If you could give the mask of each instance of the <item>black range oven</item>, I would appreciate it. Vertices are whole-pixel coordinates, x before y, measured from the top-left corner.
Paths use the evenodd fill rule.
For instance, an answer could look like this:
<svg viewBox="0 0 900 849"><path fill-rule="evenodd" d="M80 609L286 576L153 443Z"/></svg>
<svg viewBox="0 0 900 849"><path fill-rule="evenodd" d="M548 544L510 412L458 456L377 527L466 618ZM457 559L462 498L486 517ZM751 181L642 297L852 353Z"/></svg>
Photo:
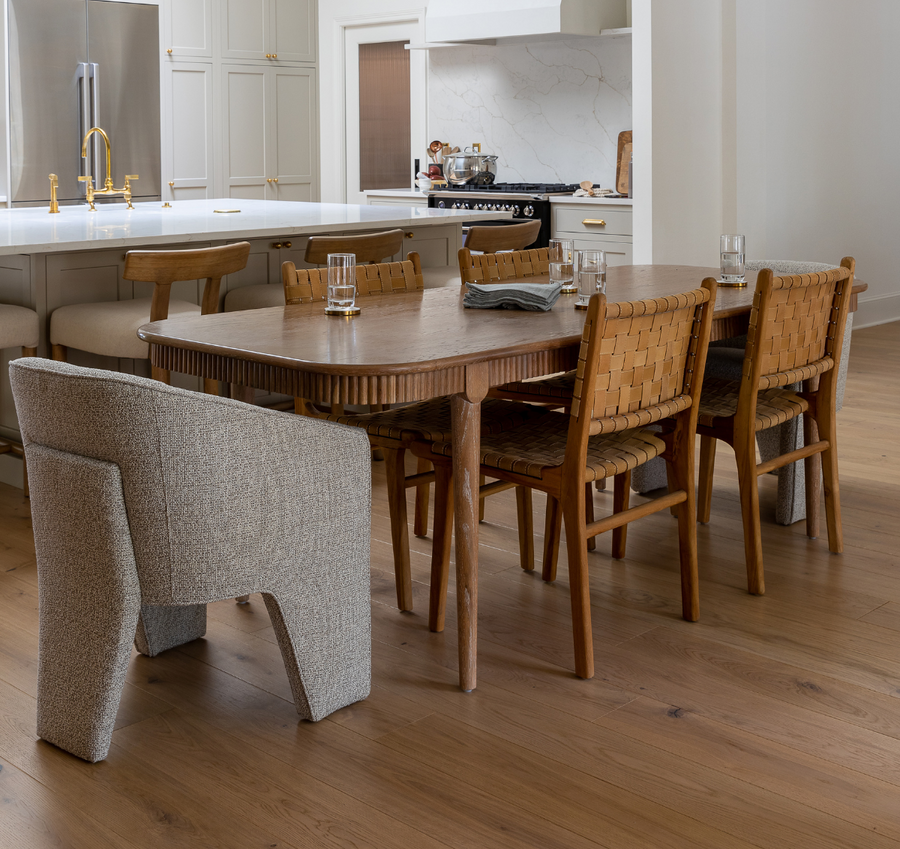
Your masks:
<svg viewBox="0 0 900 849"><path fill-rule="evenodd" d="M537 219L541 221L541 228L537 239L529 248L548 247L551 230L551 207L549 199L550 195L571 195L580 187L576 184L494 183L487 185L459 185L431 191L428 196L428 204L430 208L496 211L508 211L512 213L512 219L487 220L482 222L472 221L463 225L464 234L469 226L482 224L499 225Z"/></svg>

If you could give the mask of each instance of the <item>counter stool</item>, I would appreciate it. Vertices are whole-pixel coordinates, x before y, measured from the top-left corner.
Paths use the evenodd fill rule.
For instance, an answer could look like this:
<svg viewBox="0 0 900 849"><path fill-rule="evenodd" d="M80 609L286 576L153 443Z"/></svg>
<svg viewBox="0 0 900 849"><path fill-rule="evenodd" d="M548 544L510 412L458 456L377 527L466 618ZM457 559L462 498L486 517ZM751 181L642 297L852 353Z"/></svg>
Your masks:
<svg viewBox="0 0 900 849"><path fill-rule="evenodd" d="M21 348L22 357L36 357L39 340L39 318L37 313L30 309L16 305L0 304L0 349ZM21 458L23 462L23 473L24 495L29 495L27 472L24 453L22 445L0 438L0 454L10 453Z"/></svg>
<svg viewBox="0 0 900 849"><path fill-rule="evenodd" d="M401 251L404 234L402 230L396 229L377 233L357 235L313 236L308 239L304 260L311 265L325 265L329 253L354 253L358 265L380 263ZM224 311L235 311L285 305L283 286L270 284L256 284L237 288L225 293Z"/></svg>
<svg viewBox="0 0 900 849"><path fill-rule="evenodd" d="M210 314L218 311L219 290L222 276L242 270L246 265L250 249L248 241L219 247L172 251L128 251L122 276L127 280L155 283L153 297L110 302L74 304L58 308L51 314L50 333L53 360L66 361L69 347L100 355L119 358L145 359L149 358L149 345L137 337L137 329L148 322L166 319L171 315L188 313ZM201 305L169 299L172 283L204 278L206 282ZM152 366L152 377L169 384L169 371ZM204 383L207 391L217 393L217 381L207 379Z"/></svg>

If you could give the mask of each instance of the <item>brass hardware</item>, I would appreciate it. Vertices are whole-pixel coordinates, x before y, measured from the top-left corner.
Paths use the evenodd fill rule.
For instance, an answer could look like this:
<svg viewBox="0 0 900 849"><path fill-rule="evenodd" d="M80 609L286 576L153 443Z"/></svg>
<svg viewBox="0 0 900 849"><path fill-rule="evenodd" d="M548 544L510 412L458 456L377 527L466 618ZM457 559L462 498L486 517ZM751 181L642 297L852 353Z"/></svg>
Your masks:
<svg viewBox="0 0 900 849"><path fill-rule="evenodd" d="M169 181L168 185L171 187L174 187L174 181Z"/></svg>
<svg viewBox="0 0 900 849"><path fill-rule="evenodd" d="M239 209L214 209L213 212L215 213L230 214L235 213L239 213L242 211Z"/></svg>
<svg viewBox="0 0 900 849"><path fill-rule="evenodd" d="M171 54L170 55L173 53L173 49L172 48L168 48L170 49L167 49L167 54Z"/></svg>
<svg viewBox="0 0 900 849"><path fill-rule="evenodd" d="M272 178L267 178L266 182L268 183L272 183Z"/></svg>
<svg viewBox="0 0 900 849"><path fill-rule="evenodd" d="M82 159L87 157L87 141L94 132L99 133L103 139L106 147L106 178L103 190L96 190L91 176L79 177L79 181L86 182L86 198L92 212L96 210L94 199L95 195L112 196L121 194L125 200L129 210L134 208L131 201L132 195L130 181L139 179L139 175L126 175L123 189L115 189L111 175L111 148L109 138L105 131L99 127L92 127L83 139L82 150Z"/></svg>
<svg viewBox="0 0 900 849"><path fill-rule="evenodd" d="M275 249L279 249L279 250L284 248L289 249L293 246L291 241L286 241L284 242L277 242L273 243L272 248Z"/></svg>
<svg viewBox="0 0 900 849"><path fill-rule="evenodd" d="M277 184L279 182L278 178L274 178L273 181L273 182Z"/></svg>
<svg viewBox="0 0 900 849"><path fill-rule="evenodd" d="M273 54L272 53L272 58L275 59L277 59L277 53Z"/></svg>
<svg viewBox="0 0 900 849"><path fill-rule="evenodd" d="M292 243L291 241L287 241L284 243L284 247L288 249L292 248Z"/></svg>
<svg viewBox="0 0 900 849"><path fill-rule="evenodd" d="M601 219L592 219L584 219L582 222L583 225L589 225L606 226L605 220Z"/></svg>
<svg viewBox="0 0 900 849"><path fill-rule="evenodd" d="M266 54L266 58L269 59L273 58L272 57L271 54Z"/></svg>
<svg viewBox="0 0 900 849"><path fill-rule="evenodd" d="M410 231L411 232L407 232L404 234L405 238L410 238L410 239L414 237L414 232Z"/></svg>
<svg viewBox="0 0 900 849"><path fill-rule="evenodd" d="M163 208L172 208L171 204L169 202L165 202L162 207Z"/></svg>
<svg viewBox="0 0 900 849"><path fill-rule="evenodd" d="M58 182L58 176L53 173L49 174L49 178L51 185L51 196L49 212L50 214L59 213L60 211L57 198Z"/></svg>

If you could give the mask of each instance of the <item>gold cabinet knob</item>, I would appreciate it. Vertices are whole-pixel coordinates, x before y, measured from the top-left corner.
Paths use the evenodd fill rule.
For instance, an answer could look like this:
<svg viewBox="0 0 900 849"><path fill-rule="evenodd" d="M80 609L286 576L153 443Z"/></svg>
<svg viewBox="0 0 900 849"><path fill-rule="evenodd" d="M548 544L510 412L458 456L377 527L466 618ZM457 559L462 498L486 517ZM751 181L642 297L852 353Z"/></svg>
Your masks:
<svg viewBox="0 0 900 849"><path fill-rule="evenodd" d="M167 54L171 54L170 55L173 53L173 49L172 48L168 48L170 49L167 49Z"/></svg>
<svg viewBox="0 0 900 849"><path fill-rule="evenodd" d="M277 53L273 54L272 53L272 58L275 59L277 59Z"/></svg>
<svg viewBox="0 0 900 849"><path fill-rule="evenodd" d="M606 226L605 220L601 219L592 219L588 218L583 220L583 225L589 225Z"/></svg>
<svg viewBox="0 0 900 849"><path fill-rule="evenodd" d="M169 181L168 185L171 187L174 187L174 181Z"/></svg>
<svg viewBox="0 0 900 849"><path fill-rule="evenodd" d="M414 237L414 233L411 231L409 232L407 232L404 234L405 238L410 238L410 239Z"/></svg>
<svg viewBox="0 0 900 849"><path fill-rule="evenodd" d="M275 249L289 249L293 246L291 241L286 241L284 242L277 242L273 243L272 248Z"/></svg>
<svg viewBox="0 0 900 849"><path fill-rule="evenodd" d="M266 54L266 58L269 59L273 58L272 57L272 55L270 54Z"/></svg>
<svg viewBox="0 0 900 849"><path fill-rule="evenodd" d="M287 241L285 242L284 243L284 247L288 249L292 248L292 243L291 241Z"/></svg>
<svg viewBox="0 0 900 849"><path fill-rule="evenodd" d="M274 178L273 181L273 182L277 184L279 182L278 178Z"/></svg>
<svg viewBox="0 0 900 849"><path fill-rule="evenodd" d="M272 179L271 178L267 178L266 182L268 183L272 183Z"/></svg>

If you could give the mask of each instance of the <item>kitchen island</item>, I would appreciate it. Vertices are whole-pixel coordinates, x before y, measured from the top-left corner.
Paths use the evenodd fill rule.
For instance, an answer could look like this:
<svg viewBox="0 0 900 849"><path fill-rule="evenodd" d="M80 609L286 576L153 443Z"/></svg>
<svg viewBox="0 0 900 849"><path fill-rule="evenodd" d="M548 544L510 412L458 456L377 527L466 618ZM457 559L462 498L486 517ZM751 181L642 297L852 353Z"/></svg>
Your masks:
<svg viewBox="0 0 900 849"><path fill-rule="evenodd" d="M229 289L260 283L281 286L281 264L287 260L302 268L307 238L311 235L368 232L400 228L406 232L401 254L417 250L425 267L452 265L462 243L461 222L489 217L507 218L510 214L394 206L388 207L228 199L176 201L166 208L159 202L137 204L129 211L123 203L100 204L93 214L85 205L60 207L60 214L49 214L47 207L0 210L0 302L35 308L41 319L40 355L49 356L47 333L50 312L65 304L122 300L151 296L152 285L131 283L123 278L125 251L134 248L199 248L246 239L252 243L247 269L223 279L221 299ZM18 439L17 421L8 382L7 362L20 354L15 350L4 350L0 383L0 435ZM146 362L105 358L72 350L69 359L78 364L150 375ZM189 281L173 285L171 297L199 303L204 281ZM21 483L21 464L4 454L0 458L0 481Z"/></svg>

